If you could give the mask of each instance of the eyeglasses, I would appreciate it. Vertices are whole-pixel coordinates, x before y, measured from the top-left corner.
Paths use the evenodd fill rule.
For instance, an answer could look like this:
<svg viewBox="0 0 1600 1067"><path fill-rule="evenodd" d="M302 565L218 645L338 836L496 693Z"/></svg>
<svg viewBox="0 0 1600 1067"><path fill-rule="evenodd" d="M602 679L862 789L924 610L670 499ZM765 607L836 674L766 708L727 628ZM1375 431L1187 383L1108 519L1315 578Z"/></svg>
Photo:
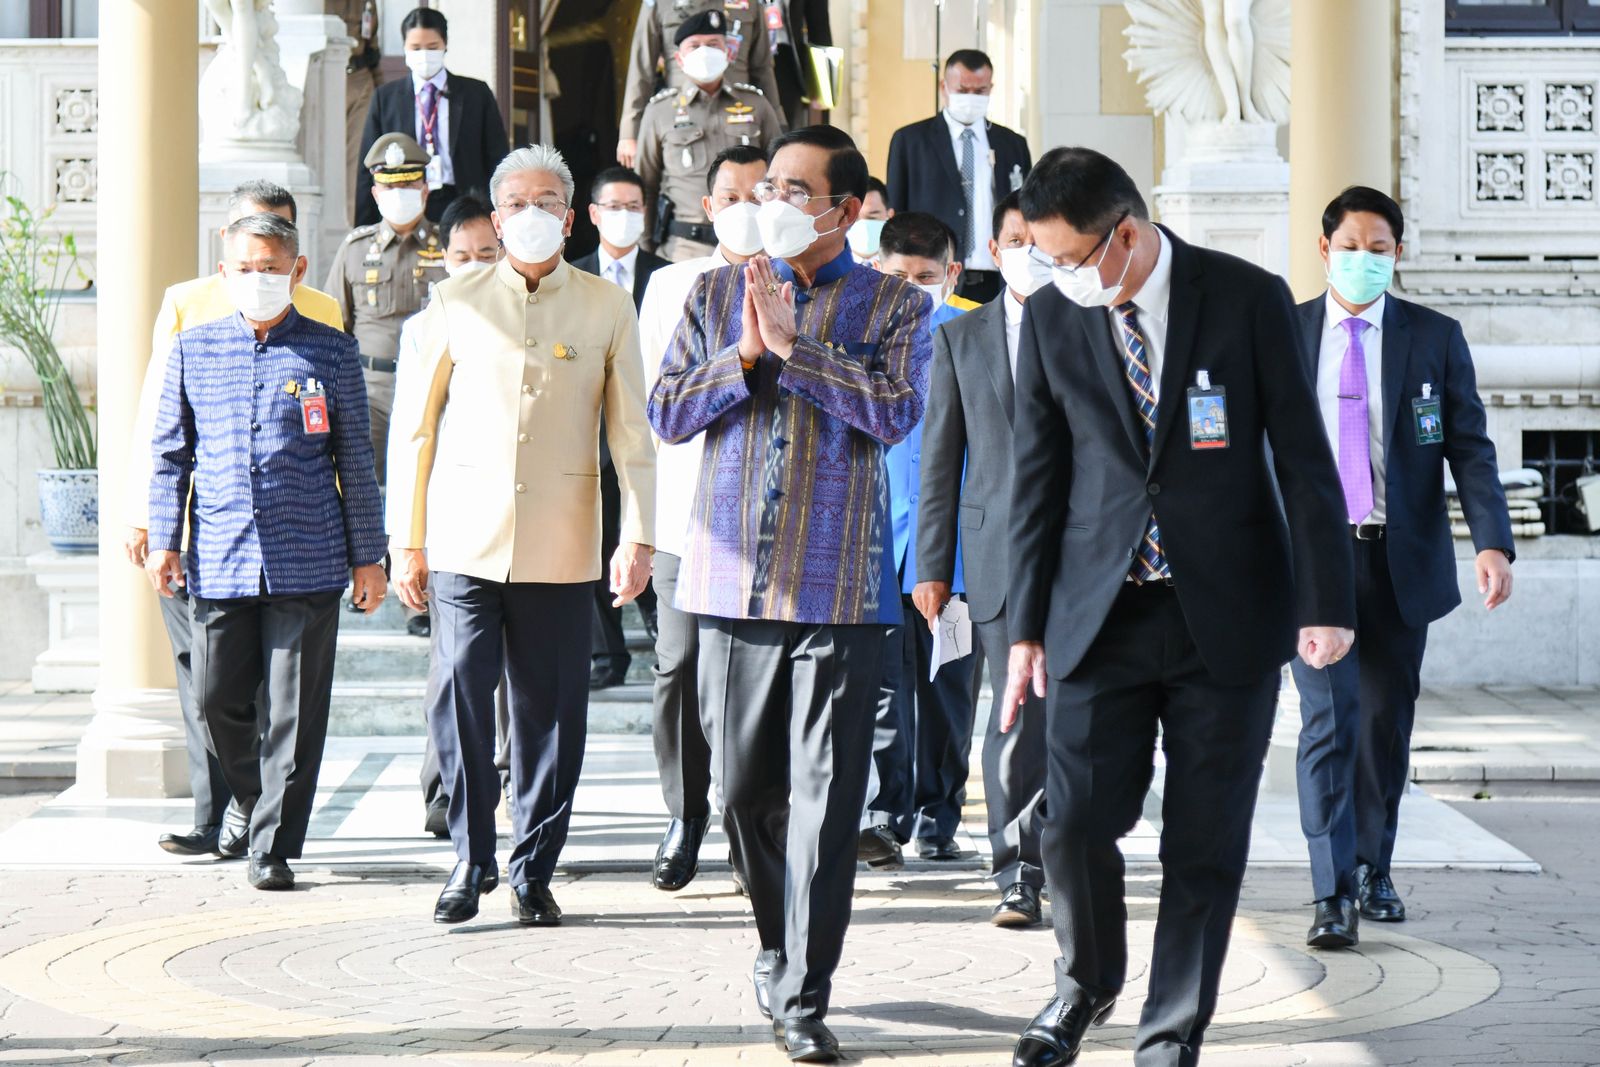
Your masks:
<svg viewBox="0 0 1600 1067"><path fill-rule="evenodd" d="M545 196L531 201L519 199L508 199L498 202L496 206L502 218L513 217L532 206L552 216L563 217L568 207L567 202L555 196Z"/></svg>
<svg viewBox="0 0 1600 1067"><path fill-rule="evenodd" d="M1044 260L1053 269L1059 271L1068 277L1075 277L1078 271L1084 269L1090 257L1104 245L1105 246L1122 222L1129 216L1129 212L1124 211L1107 231L1075 266L1068 266L1056 263L1052 260ZM1099 266L1099 260L1095 265L1096 270Z"/></svg>
<svg viewBox="0 0 1600 1067"><path fill-rule="evenodd" d="M766 203L781 199L792 206L803 209L811 200L835 200L847 198L850 194L840 194L825 196L811 196L798 186L784 189L769 181L763 181L754 186L753 193L758 203Z"/></svg>
<svg viewBox="0 0 1600 1067"><path fill-rule="evenodd" d="M645 209L643 202L631 202L610 201L596 203L596 207L603 211L623 211L643 213Z"/></svg>

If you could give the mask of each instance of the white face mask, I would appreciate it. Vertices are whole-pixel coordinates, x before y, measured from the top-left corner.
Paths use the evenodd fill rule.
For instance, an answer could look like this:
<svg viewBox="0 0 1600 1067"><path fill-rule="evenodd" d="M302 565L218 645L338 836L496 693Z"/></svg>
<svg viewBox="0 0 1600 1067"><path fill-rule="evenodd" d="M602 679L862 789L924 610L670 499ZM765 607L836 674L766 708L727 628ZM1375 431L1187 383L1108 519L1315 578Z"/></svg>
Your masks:
<svg viewBox="0 0 1600 1067"><path fill-rule="evenodd" d="M255 322L267 322L273 320L290 305L292 290L292 275L253 272L249 273L230 273L226 275L226 286L229 297L236 309L248 320Z"/></svg>
<svg viewBox="0 0 1600 1067"><path fill-rule="evenodd" d="M1002 248L999 254L1000 271L1007 287L1024 297L1028 296L1050 282L1052 275L1051 266L1033 255L1031 246Z"/></svg>
<svg viewBox="0 0 1600 1067"><path fill-rule="evenodd" d="M393 226L405 226L415 222L424 212L423 191L416 188L379 188L376 192L376 203L381 216Z"/></svg>
<svg viewBox="0 0 1600 1067"><path fill-rule="evenodd" d="M491 262L476 260L467 260L460 263L446 263L445 268L448 276L454 277L488 269L495 265Z"/></svg>
<svg viewBox="0 0 1600 1067"><path fill-rule="evenodd" d="M925 285L918 284L917 288L923 291L932 299L934 307L936 308L944 303L946 298L944 288L944 282Z"/></svg>
<svg viewBox="0 0 1600 1067"><path fill-rule="evenodd" d="M714 215L713 228L719 242L727 251L740 256L749 256L761 251L763 246L762 234L758 224L759 205L741 202L723 207Z"/></svg>
<svg viewBox="0 0 1600 1067"><path fill-rule="evenodd" d="M854 255L860 260L870 260L878 255L881 239L881 234L886 220L870 219L862 218L852 225L846 234L847 240Z"/></svg>
<svg viewBox="0 0 1600 1067"><path fill-rule="evenodd" d="M405 50L404 55L405 63L412 73L424 80L433 78L444 66L446 52L442 49L422 49L418 50Z"/></svg>
<svg viewBox="0 0 1600 1067"><path fill-rule="evenodd" d="M757 219L763 248L772 258L786 259L798 256L809 248L819 237L835 232L839 227L818 233L815 228L816 217L779 198L762 204L758 210Z"/></svg>
<svg viewBox="0 0 1600 1067"><path fill-rule="evenodd" d="M623 249L629 249L638 242L644 230L645 217L642 212L623 210L601 210L598 226L600 235L613 246Z"/></svg>
<svg viewBox="0 0 1600 1067"><path fill-rule="evenodd" d="M685 74L697 84L706 85L714 83L722 77L730 63L726 50L708 45L702 45L681 57L681 65Z"/></svg>
<svg viewBox="0 0 1600 1067"><path fill-rule="evenodd" d="M564 220L530 205L516 214L502 220L502 240L509 255L524 263L542 263L556 254L564 242Z"/></svg>
<svg viewBox="0 0 1600 1067"><path fill-rule="evenodd" d="M947 108L952 118L961 125L971 125L983 120L986 116L991 98L987 95L968 93L950 93L947 98L948 102Z"/></svg>
<svg viewBox="0 0 1600 1067"><path fill-rule="evenodd" d="M1100 257L1094 266L1085 265L1072 272L1061 266L1053 267L1053 280L1058 290L1071 301L1085 308L1110 306L1122 289L1122 283L1131 265L1131 249L1127 250L1127 259L1116 283L1109 286L1103 284L1100 274L1100 267L1116 239L1114 230L1103 247Z"/></svg>

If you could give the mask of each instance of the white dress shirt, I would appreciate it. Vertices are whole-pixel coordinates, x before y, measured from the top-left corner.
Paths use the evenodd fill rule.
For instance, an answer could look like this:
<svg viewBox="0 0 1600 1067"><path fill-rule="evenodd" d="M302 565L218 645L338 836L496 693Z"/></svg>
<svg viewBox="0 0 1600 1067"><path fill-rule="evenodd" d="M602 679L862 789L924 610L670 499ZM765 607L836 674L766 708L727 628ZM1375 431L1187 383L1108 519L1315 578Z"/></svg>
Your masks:
<svg viewBox="0 0 1600 1067"><path fill-rule="evenodd" d="M1152 380L1152 389L1159 405L1161 380L1169 318L1172 254L1170 242L1163 231L1156 229L1160 244L1157 260L1150 275L1133 299L1138 323L1145 342L1145 354ZM1111 320L1112 333L1119 356L1125 351L1122 318L1115 305L1106 308Z"/></svg>
<svg viewBox="0 0 1600 1067"><path fill-rule="evenodd" d="M635 272L639 249L637 244L619 259L612 257L602 245L597 248L597 258L600 276L615 283L631 294L634 290ZM617 275L617 266L621 266L621 276Z"/></svg>
<svg viewBox="0 0 1600 1067"><path fill-rule="evenodd" d="M421 93L423 84L430 81L438 91L436 120L433 149L435 156L435 162L430 163L428 176L430 189L443 185L454 185L455 177L449 147L449 101L446 95L447 71L442 68L432 79L422 79L413 72L412 76L415 122L415 140L427 152L428 144L424 130Z"/></svg>
<svg viewBox="0 0 1600 1067"><path fill-rule="evenodd" d="M1362 524L1380 524L1385 522L1386 486L1386 463L1382 427L1382 321L1387 299L1386 294L1360 313L1359 318L1368 323L1361 335L1367 384L1366 393L1373 486L1373 507L1370 513L1358 521ZM1320 341L1316 380L1318 401L1335 459L1339 453L1339 400L1342 365L1350 346L1345 320L1354 317L1329 292L1325 297L1325 324Z"/></svg>
<svg viewBox="0 0 1600 1067"><path fill-rule="evenodd" d="M973 244L964 262L966 269L996 271L998 267L989 251L989 242L993 236L994 187L992 154L986 131L987 121L981 120L968 127L958 122L945 109L942 113L949 128L958 172L963 158L961 134L970 129L974 135L974 184L971 225Z"/></svg>
<svg viewBox="0 0 1600 1067"><path fill-rule="evenodd" d="M719 246L713 255L675 263L657 269L651 274L639 312L641 348L647 399L660 376L662 362L683 314L684 306L695 280L706 271L729 265ZM681 557L686 547L688 528L701 467L705 435L698 434L676 445L656 440L656 473L657 499L655 549Z"/></svg>
<svg viewBox="0 0 1600 1067"><path fill-rule="evenodd" d="M1015 383L1020 339L1020 330L1025 304L1007 287L1002 296L1005 319L1005 326L1009 363L1013 384Z"/></svg>

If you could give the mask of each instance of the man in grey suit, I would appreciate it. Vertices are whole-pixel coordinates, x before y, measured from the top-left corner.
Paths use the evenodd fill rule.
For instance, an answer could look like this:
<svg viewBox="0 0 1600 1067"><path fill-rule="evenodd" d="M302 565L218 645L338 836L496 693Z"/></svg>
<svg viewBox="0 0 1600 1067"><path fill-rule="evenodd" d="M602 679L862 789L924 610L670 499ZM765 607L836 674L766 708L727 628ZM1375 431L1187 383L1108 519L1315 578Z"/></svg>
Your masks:
<svg viewBox="0 0 1600 1067"><path fill-rule="evenodd" d="M1005 597L1009 576L1009 514L1013 466L1014 371L1024 300L1049 279L1048 271L1032 264L1028 228L1014 192L995 205L990 253L1000 265L1007 291L998 299L947 323L935 333L933 368L921 450L920 521L916 551L922 580L913 589L913 602L930 624L951 596L959 531L969 607L994 681L995 699L983 745L983 778L993 861L992 875L1003 894L990 919L998 926L1027 927L1041 922L1040 808L1044 783L1044 702L1031 696L1016 730L1001 734L999 701L1011 643L1005 619Z"/></svg>

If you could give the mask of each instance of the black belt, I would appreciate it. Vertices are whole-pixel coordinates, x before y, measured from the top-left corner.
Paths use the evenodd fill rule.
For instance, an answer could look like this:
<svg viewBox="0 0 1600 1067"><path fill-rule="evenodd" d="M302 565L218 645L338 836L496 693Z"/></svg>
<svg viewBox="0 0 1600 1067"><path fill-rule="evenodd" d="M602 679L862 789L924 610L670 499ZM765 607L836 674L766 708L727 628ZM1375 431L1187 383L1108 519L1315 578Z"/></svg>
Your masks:
<svg viewBox="0 0 1600 1067"><path fill-rule="evenodd" d="M711 223L692 223L673 221L668 226L669 235L701 243L716 244L714 228Z"/></svg>
<svg viewBox="0 0 1600 1067"><path fill-rule="evenodd" d="M395 373L397 369L397 359L382 359L361 355L359 359L362 366L375 372L382 373Z"/></svg>
<svg viewBox="0 0 1600 1067"><path fill-rule="evenodd" d="M1352 524L1350 528L1354 538L1359 541L1375 541L1384 539L1386 535L1386 526L1382 524Z"/></svg>

